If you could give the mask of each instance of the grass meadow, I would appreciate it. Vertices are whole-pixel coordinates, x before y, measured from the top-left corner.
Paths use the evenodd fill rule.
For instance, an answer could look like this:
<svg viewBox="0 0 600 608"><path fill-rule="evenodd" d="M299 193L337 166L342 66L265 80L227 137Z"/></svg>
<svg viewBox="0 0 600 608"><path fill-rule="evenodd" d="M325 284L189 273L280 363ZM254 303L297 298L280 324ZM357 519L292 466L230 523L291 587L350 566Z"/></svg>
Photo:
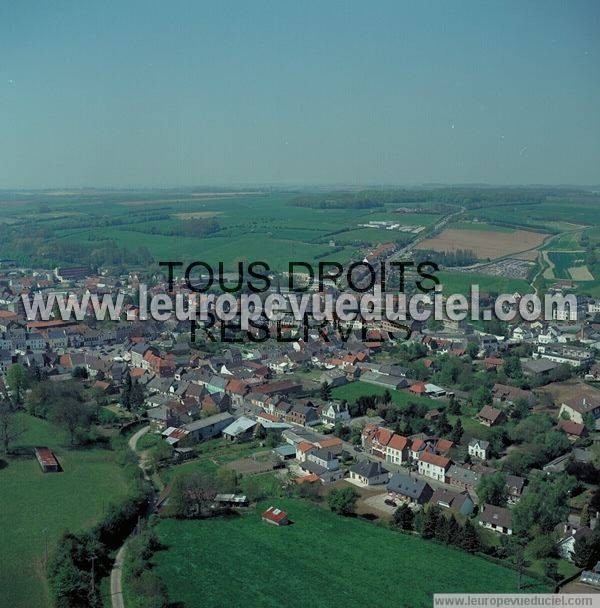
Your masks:
<svg viewBox="0 0 600 608"><path fill-rule="evenodd" d="M167 584L171 602L190 608L276 608L283 605L289 608L350 608L359 606L413 608L430 608L434 592L517 592L517 572L450 547L402 534L360 520L340 517L320 507L295 499L278 499L264 503L240 516L196 521L162 520L155 529L167 550L158 552L153 559L157 572ZM272 504L286 510L293 524L280 528L261 522L260 512ZM524 576L525 591L550 591L541 581Z"/></svg>
<svg viewBox="0 0 600 608"><path fill-rule="evenodd" d="M522 294L531 292L531 286L527 281L520 279L514 279L506 277L484 275L477 273L458 272L445 270L436 273L436 274L443 286L443 292L445 296L453 294L462 294L469 297L471 290L471 285L478 284L481 295L492 291L498 293L511 293L518 292Z"/></svg>
<svg viewBox="0 0 600 608"><path fill-rule="evenodd" d="M43 473L34 457L24 458L8 458L8 465L0 470L0 511L2 518L0 529L0 605L12 608L39 608L50 604L45 578L46 556L51 554L63 531L78 531L88 528L98 520L110 502L116 501L127 495L127 482L109 450L71 450L64 447L68 442L66 435L50 423L23 415L27 431L17 442L22 447L45 445L54 450L63 469L60 473Z"/></svg>

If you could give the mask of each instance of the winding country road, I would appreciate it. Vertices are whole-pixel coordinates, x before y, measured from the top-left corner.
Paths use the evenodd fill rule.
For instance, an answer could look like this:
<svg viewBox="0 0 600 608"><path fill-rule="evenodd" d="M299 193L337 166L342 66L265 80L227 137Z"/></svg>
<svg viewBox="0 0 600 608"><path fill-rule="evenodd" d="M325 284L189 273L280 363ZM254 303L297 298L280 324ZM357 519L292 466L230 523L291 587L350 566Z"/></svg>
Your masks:
<svg viewBox="0 0 600 608"><path fill-rule="evenodd" d="M110 577L110 595L112 608L125 608L122 592L122 572L128 539L126 540L117 552ZM146 461L146 452L137 452L136 447L138 440L150 430L150 426L145 426L132 435L128 442L130 449L138 455L139 461L138 465L142 470L146 480L150 481L145 469Z"/></svg>

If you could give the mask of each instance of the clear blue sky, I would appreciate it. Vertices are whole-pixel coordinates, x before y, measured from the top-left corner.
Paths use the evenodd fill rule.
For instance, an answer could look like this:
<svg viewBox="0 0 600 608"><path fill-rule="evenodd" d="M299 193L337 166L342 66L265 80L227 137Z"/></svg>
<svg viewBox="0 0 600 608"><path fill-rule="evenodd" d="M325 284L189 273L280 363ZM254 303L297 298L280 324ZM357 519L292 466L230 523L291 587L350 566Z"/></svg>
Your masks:
<svg viewBox="0 0 600 608"><path fill-rule="evenodd" d="M427 182L547 183L594 184L600 183L600 1L537 1L353 2L349 1L135 2L126 0L32 2L0 2L0 187L144 186L246 183L341 184L413 184Z"/></svg>

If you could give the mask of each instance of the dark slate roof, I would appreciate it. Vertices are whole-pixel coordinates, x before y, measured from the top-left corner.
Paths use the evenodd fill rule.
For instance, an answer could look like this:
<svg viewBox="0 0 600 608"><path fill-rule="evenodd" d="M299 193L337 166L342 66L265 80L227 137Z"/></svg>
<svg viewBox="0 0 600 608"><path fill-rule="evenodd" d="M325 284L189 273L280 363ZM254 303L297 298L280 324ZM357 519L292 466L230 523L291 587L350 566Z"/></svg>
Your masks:
<svg viewBox="0 0 600 608"><path fill-rule="evenodd" d="M416 477L401 473L395 473L390 479L387 484L387 490L417 500L428 486L426 482Z"/></svg>
<svg viewBox="0 0 600 608"><path fill-rule="evenodd" d="M352 466L349 470L354 473L364 477L369 478L390 472L382 466L381 463L377 462L364 461L356 464Z"/></svg>
<svg viewBox="0 0 600 608"><path fill-rule="evenodd" d="M480 513L479 519L484 523L493 524L507 528L512 528L512 515L509 509L488 504L484 504L483 509Z"/></svg>

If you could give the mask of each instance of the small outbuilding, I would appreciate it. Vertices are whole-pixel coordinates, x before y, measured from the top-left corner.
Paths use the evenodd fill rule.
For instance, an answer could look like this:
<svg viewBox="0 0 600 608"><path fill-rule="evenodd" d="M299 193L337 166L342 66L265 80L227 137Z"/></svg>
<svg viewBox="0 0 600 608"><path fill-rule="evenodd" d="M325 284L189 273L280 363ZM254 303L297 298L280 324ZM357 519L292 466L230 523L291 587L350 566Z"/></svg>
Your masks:
<svg viewBox="0 0 600 608"><path fill-rule="evenodd" d="M286 512L271 505L266 511L262 513L262 521L278 526L284 526L289 524L289 520Z"/></svg>
<svg viewBox="0 0 600 608"><path fill-rule="evenodd" d="M41 468L44 473L51 472L60 472L60 466L56 457L52 450L46 447L36 447L34 451L35 451L35 455Z"/></svg>

